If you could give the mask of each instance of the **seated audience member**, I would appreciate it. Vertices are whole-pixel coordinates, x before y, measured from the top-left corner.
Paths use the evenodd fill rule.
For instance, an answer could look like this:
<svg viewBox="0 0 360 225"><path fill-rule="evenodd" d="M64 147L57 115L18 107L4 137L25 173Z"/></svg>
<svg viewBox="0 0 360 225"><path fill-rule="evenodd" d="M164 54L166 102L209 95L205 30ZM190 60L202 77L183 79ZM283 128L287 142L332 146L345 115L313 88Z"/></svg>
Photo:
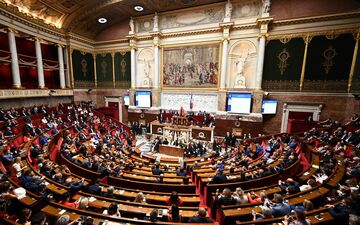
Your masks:
<svg viewBox="0 0 360 225"><path fill-rule="evenodd" d="M253 192L248 193L248 199L250 203L263 203L267 197L266 193L263 191L260 192L258 196L255 192L251 191Z"/></svg>
<svg viewBox="0 0 360 225"><path fill-rule="evenodd" d="M101 180L98 178L95 183L95 184L90 185L88 188L88 192L91 194L97 195L101 195L101 188L100 184Z"/></svg>
<svg viewBox="0 0 360 225"><path fill-rule="evenodd" d="M242 204L250 202L248 200L248 199L247 195L244 192L240 187L238 187L233 194L233 196L236 200L238 205L239 204Z"/></svg>
<svg viewBox="0 0 360 225"><path fill-rule="evenodd" d="M282 196L278 194L274 194L274 205L272 205L271 210L272 208L272 213L273 217L277 217L284 216L290 213L291 209L289 204L286 203L285 204ZM264 204L266 205L267 203L265 202Z"/></svg>
<svg viewBox="0 0 360 225"><path fill-rule="evenodd" d="M254 210L252 210L252 214L254 222L256 220L272 218L273 217L272 212L272 211L269 207L265 206L261 206L262 213L258 213ZM272 224L271 222L270 224Z"/></svg>
<svg viewBox="0 0 360 225"><path fill-rule="evenodd" d="M175 191L173 191L170 197L167 198L166 201L165 201L168 206L170 206L174 204L178 206L181 206L183 204L183 200L179 197L177 192Z"/></svg>
<svg viewBox="0 0 360 225"><path fill-rule="evenodd" d="M146 203L146 199L143 193L141 192L139 192L136 196L134 202L137 203Z"/></svg>
<svg viewBox="0 0 360 225"><path fill-rule="evenodd" d="M31 221L30 220L32 212L31 209L27 208L24 208L20 213L18 216L18 220L17 218L16 222L23 225L31 225Z"/></svg>
<svg viewBox="0 0 360 225"><path fill-rule="evenodd" d="M218 184L225 183L227 180L226 174L223 173L223 171L218 169L217 171L216 169L216 173L212 179L211 183Z"/></svg>
<svg viewBox="0 0 360 225"><path fill-rule="evenodd" d="M284 193L291 195L289 194L294 194L300 192L300 189L297 182L296 182L291 178L289 178L285 181L287 182L281 182L283 181L279 180L279 186L281 190L280 194L286 194Z"/></svg>
<svg viewBox="0 0 360 225"><path fill-rule="evenodd" d="M82 210L84 210L88 209L89 205L89 198L85 197L81 197L80 201L79 202L78 208Z"/></svg>
<svg viewBox="0 0 360 225"><path fill-rule="evenodd" d="M102 193L103 196L109 198L116 198L114 194L114 187L112 186L108 186L106 190L106 192Z"/></svg>
<svg viewBox="0 0 360 225"><path fill-rule="evenodd" d="M155 168L152 169L152 174L154 175L158 175L163 174L163 172L160 168L160 166L161 165L157 164L156 163Z"/></svg>
<svg viewBox="0 0 360 225"><path fill-rule="evenodd" d="M302 185L299 187L300 191L308 190L312 188L317 186L317 182L313 179L308 179L310 180L307 180L306 184Z"/></svg>
<svg viewBox="0 0 360 225"><path fill-rule="evenodd" d="M217 207L220 208L223 204L224 206L229 205L235 205L237 202L235 198L233 196L232 198L231 190L227 188L225 188L222 193L221 197L217 199ZM218 195L218 190L217 193Z"/></svg>
<svg viewBox="0 0 360 225"><path fill-rule="evenodd" d="M63 215L59 217L56 222L55 225L70 225L77 224L80 220L80 218L79 218L76 220L74 220L70 222L70 216L68 215Z"/></svg>
<svg viewBox="0 0 360 225"><path fill-rule="evenodd" d="M181 222L181 217L179 209L177 205L173 204L172 204L169 209L168 212L168 222Z"/></svg>
<svg viewBox="0 0 360 225"><path fill-rule="evenodd" d="M45 225L47 223L47 219L44 213L40 212L36 213L33 217L32 215L31 221L31 225Z"/></svg>
<svg viewBox="0 0 360 225"><path fill-rule="evenodd" d="M23 166L21 162L21 157L16 157L14 162L12 166L13 166L16 177L20 177L22 173L23 169L27 168L27 166Z"/></svg>
<svg viewBox="0 0 360 225"><path fill-rule="evenodd" d="M1 216L1 212L5 212L5 211L10 214L16 211L16 204L13 204L17 202L17 197L13 191L13 187L11 185L9 181L4 181L0 183L0 214Z"/></svg>
<svg viewBox="0 0 360 225"><path fill-rule="evenodd" d="M23 173L19 178L20 185L31 192L37 193L38 194L43 192L45 187L44 183L43 185L44 177L41 178L37 176L35 176L33 171L28 169L23 172Z"/></svg>
<svg viewBox="0 0 360 225"><path fill-rule="evenodd" d="M108 208L109 209L105 209L103 212L103 214L112 216L116 216L121 217L117 203L113 202L112 202Z"/></svg>
<svg viewBox="0 0 360 225"><path fill-rule="evenodd" d="M158 216L158 209L154 209L150 212L149 219L151 222L155 222L159 221Z"/></svg>
<svg viewBox="0 0 360 225"><path fill-rule="evenodd" d="M199 209L195 216L194 216L190 218L189 217L188 223L211 223L212 221L208 218L206 218L206 216L207 214L205 209L203 208L199 208Z"/></svg>
<svg viewBox="0 0 360 225"><path fill-rule="evenodd" d="M81 199L77 200L79 201L71 202L71 197L70 193L67 193L62 196L62 198L64 199L59 202L59 203L72 208L78 208L79 204L79 203Z"/></svg>
<svg viewBox="0 0 360 225"><path fill-rule="evenodd" d="M295 209L295 217L293 216L285 216L283 223L285 225L310 225L311 223L311 221L307 219L306 219L304 211L303 211L299 209Z"/></svg>

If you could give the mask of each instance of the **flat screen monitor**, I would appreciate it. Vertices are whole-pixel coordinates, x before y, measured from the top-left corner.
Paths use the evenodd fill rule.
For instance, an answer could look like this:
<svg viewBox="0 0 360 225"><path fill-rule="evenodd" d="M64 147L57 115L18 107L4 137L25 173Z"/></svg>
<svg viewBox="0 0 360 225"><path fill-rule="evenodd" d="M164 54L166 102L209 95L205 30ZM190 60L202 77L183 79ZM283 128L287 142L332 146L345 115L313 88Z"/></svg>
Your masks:
<svg viewBox="0 0 360 225"><path fill-rule="evenodd" d="M136 91L135 96L135 106L141 108L150 108L151 106L151 91Z"/></svg>
<svg viewBox="0 0 360 225"><path fill-rule="evenodd" d="M276 114L277 104L277 100L263 100L262 105L262 114Z"/></svg>
<svg viewBox="0 0 360 225"><path fill-rule="evenodd" d="M246 114L250 113L251 107L251 101L252 95L249 93L230 93L228 94L227 103L227 111L233 113L239 113Z"/></svg>
<svg viewBox="0 0 360 225"><path fill-rule="evenodd" d="M125 95L124 97L123 95L124 104L125 106L129 106L130 104L130 96L129 95Z"/></svg>

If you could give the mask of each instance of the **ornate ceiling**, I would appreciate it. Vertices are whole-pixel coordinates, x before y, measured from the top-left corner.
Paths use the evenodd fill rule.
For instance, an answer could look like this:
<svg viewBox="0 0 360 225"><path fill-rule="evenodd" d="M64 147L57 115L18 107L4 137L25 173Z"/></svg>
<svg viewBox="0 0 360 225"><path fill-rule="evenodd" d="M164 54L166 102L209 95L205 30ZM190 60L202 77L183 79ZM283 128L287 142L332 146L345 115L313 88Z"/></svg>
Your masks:
<svg viewBox="0 0 360 225"><path fill-rule="evenodd" d="M98 34L102 31L120 22L129 20L132 15L133 17L152 14L156 12L161 12L202 5L219 2L223 2L227 0L0 0L0 2L6 3L6 7L14 9L15 7L21 13L29 15L46 23L71 32L93 39ZM133 9L135 5L141 5L145 10L141 12L137 12ZM101 24L97 22L100 17L104 17L109 21L105 24Z"/></svg>

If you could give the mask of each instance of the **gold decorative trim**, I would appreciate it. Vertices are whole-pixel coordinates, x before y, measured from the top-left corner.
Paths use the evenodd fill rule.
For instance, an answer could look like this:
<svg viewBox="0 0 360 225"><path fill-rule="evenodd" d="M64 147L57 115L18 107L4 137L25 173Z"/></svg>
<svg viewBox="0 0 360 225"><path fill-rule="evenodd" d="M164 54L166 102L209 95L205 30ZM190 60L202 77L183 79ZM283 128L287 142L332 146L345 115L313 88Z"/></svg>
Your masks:
<svg viewBox="0 0 360 225"><path fill-rule="evenodd" d="M274 26L281 26L298 24L309 23L320 22L324 21L337 20L353 18L357 18L360 16L360 12L352 12L348 13L343 13L335 14L320 16L308 17L291 19L279 20L274 20L272 24Z"/></svg>
<svg viewBox="0 0 360 225"><path fill-rule="evenodd" d="M283 34L271 35L271 32L269 35L267 39L269 40L286 39L300 38L304 38L308 36L314 36L331 35L338 34L336 35L347 33L353 33L357 31L358 30L357 26L356 28L338 29L322 31L310 32L293 33L289 34Z"/></svg>
<svg viewBox="0 0 360 225"><path fill-rule="evenodd" d="M334 64L333 60L334 58L337 54L336 50L334 49L332 45L331 45L326 49L324 50L323 54L322 54L324 58L324 62L322 64L323 67L326 75L327 75L333 66Z"/></svg>
<svg viewBox="0 0 360 225"><path fill-rule="evenodd" d="M305 73L306 68L307 56L308 46L312 39L312 37L308 35L304 38L304 42L305 44L303 58L302 67L300 81L300 93L303 89L303 85L304 83Z"/></svg>
<svg viewBox="0 0 360 225"><path fill-rule="evenodd" d="M353 54L352 62L350 71L349 76L347 92L351 92L350 91L352 88L352 83L355 70L357 58L359 56L357 55L359 46L360 32L360 28L359 30L354 36L355 41L356 41Z"/></svg>
<svg viewBox="0 0 360 225"><path fill-rule="evenodd" d="M283 75L288 66L287 60L290 58L290 53L285 49L287 48L283 48L281 52L279 53L277 57L279 60L278 67L280 71L280 74Z"/></svg>

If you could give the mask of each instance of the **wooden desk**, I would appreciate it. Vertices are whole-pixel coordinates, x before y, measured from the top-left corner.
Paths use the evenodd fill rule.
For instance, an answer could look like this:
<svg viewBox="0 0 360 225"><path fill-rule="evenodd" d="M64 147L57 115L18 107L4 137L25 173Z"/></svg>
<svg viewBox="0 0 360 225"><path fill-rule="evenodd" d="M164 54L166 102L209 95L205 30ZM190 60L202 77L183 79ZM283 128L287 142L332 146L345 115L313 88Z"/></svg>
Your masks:
<svg viewBox="0 0 360 225"><path fill-rule="evenodd" d="M182 157L184 157L184 149L180 147L174 146L164 145L160 145L159 148L159 152L162 154L173 156Z"/></svg>

